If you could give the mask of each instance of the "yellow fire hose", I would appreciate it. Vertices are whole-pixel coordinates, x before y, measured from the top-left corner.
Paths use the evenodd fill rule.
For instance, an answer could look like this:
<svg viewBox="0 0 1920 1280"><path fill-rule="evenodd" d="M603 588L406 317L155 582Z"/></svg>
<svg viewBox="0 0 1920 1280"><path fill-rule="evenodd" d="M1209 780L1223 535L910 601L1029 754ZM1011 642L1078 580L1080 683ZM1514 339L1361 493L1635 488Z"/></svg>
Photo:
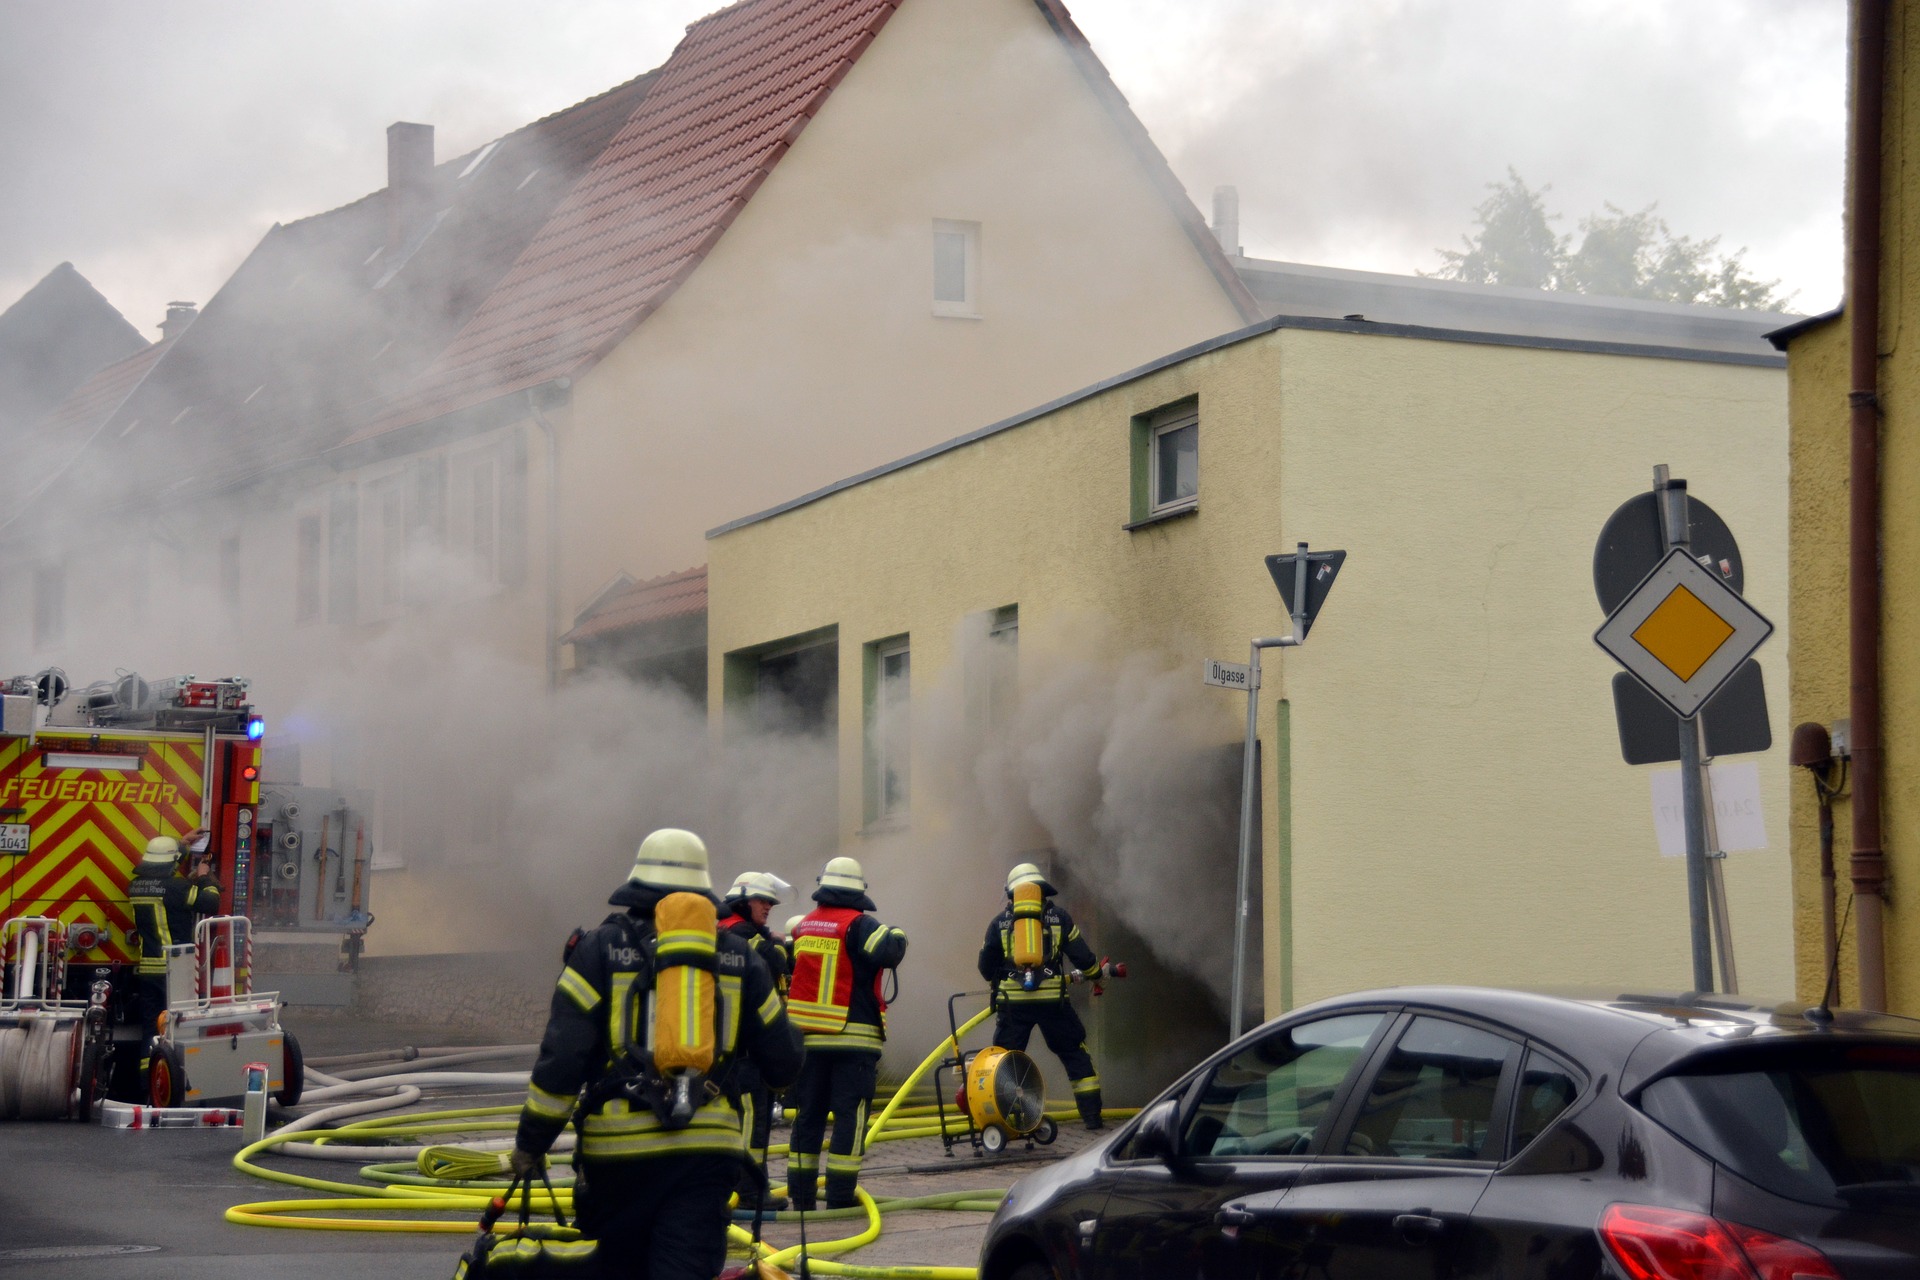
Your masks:
<svg viewBox="0 0 1920 1280"><path fill-rule="evenodd" d="M329 1128L282 1130L244 1148L233 1158L234 1169L268 1181L323 1193L323 1198L268 1200L232 1206L224 1218L239 1225L316 1230L472 1234L476 1217L507 1187L505 1152L446 1145L427 1146L414 1163L375 1163L360 1169L361 1183L345 1183L264 1167L254 1158L291 1142L350 1147L437 1134L512 1133L522 1109L516 1105L414 1113L355 1120ZM896 1264L865 1265L827 1260L871 1244L882 1232L882 1210L933 1209L992 1213L1006 1194L1004 1189L972 1190L877 1201L863 1188L858 1188L859 1208L807 1213L821 1221L864 1217L864 1228L854 1235L806 1244L808 1270L860 1280L976 1280L976 1268ZM943 1128L933 1104L906 1102L915 1087L941 1060L957 1052L957 1040L949 1035L902 1082L865 1132L868 1143L940 1136L967 1130L967 1118L949 1116ZM729 1227L729 1250L737 1255L754 1254L780 1268L796 1262L802 1247L754 1246L748 1231L736 1224ZM533 1212L572 1214L571 1176L559 1171L551 1195L543 1188L527 1192ZM984 1009L959 1027L959 1037L978 1026L990 1013ZM365 1216L397 1214L457 1214L454 1218ZM576 1238L577 1231L553 1227L552 1239ZM767 1221L792 1221L796 1214L766 1214ZM1132 1114L1131 1109L1110 1109L1103 1114L1116 1118ZM1072 1118L1073 1110L1048 1111L1056 1119Z"/></svg>

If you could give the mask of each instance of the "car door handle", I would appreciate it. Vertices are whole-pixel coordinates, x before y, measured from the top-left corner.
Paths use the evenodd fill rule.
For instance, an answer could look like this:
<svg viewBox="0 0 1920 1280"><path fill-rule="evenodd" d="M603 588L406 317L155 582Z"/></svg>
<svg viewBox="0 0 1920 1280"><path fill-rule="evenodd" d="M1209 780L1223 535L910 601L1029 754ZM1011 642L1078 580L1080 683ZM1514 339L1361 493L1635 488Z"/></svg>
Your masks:
<svg viewBox="0 0 1920 1280"><path fill-rule="evenodd" d="M1216 1224L1228 1227L1241 1227L1255 1225L1259 1219L1257 1214L1248 1210L1228 1207L1220 1210L1214 1215Z"/></svg>
<svg viewBox="0 0 1920 1280"><path fill-rule="evenodd" d="M1408 1213L1395 1216L1392 1220L1393 1229L1403 1239L1412 1243L1424 1242L1439 1234L1445 1225L1440 1218L1421 1213Z"/></svg>

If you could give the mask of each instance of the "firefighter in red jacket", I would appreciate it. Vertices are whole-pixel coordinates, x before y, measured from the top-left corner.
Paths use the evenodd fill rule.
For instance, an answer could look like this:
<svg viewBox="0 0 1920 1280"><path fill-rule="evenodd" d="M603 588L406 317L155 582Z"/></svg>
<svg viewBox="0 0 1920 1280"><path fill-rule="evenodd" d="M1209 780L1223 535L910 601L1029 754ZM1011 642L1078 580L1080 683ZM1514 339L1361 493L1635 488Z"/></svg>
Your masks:
<svg viewBox="0 0 1920 1280"><path fill-rule="evenodd" d="M834 1118L825 1164L827 1208L853 1207L865 1141L865 1126L884 1038L884 977L905 958L907 935L865 913L875 910L859 862L839 856L827 862L812 898L818 905L794 929L794 971L788 998L788 1017L804 1034L806 1058L794 1090L797 1112L789 1143L788 1192L796 1208L813 1209L828 1113Z"/></svg>
<svg viewBox="0 0 1920 1280"><path fill-rule="evenodd" d="M779 877L763 872L746 872L737 877L724 896L717 929L739 936L764 960L778 990L785 986L789 965L787 950L776 941L766 925L771 908L781 902L792 887ZM750 1099L753 1106L749 1150L761 1173L743 1170L739 1190L739 1207L750 1210L762 1204L765 1185L764 1175L775 1101L773 1092L750 1061L743 1061L736 1066L736 1080L742 1093ZM775 1210L786 1208L786 1198L775 1195L765 1199L765 1207Z"/></svg>

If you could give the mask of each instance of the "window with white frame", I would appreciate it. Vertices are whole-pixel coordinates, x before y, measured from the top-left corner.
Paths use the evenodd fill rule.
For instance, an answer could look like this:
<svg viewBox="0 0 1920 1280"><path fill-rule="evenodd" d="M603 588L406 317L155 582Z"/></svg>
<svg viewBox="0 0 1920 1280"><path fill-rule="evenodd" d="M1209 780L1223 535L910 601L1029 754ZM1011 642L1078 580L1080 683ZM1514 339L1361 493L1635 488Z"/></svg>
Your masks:
<svg viewBox="0 0 1920 1280"><path fill-rule="evenodd" d="M980 248L980 223L940 219L933 223L933 311L936 316L979 318Z"/></svg>
<svg viewBox="0 0 1920 1280"><path fill-rule="evenodd" d="M870 645L872 657L868 706L867 816L870 823L902 819L907 815L910 797L911 656L907 637L901 636Z"/></svg>
<svg viewBox="0 0 1920 1280"><path fill-rule="evenodd" d="M506 469L502 450L493 448L454 456L449 466L449 538L451 551L470 568L478 584L492 586L502 581L502 487Z"/></svg>
<svg viewBox="0 0 1920 1280"><path fill-rule="evenodd" d="M298 516L295 529L295 564L294 568L295 622L299 625L317 622L321 616L323 593L323 520L317 511Z"/></svg>
<svg viewBox="0 0 1920 1280"><path fill-rule="evenodd" d="M1156 415L1151 423L1148 456L1149 513L1158 516L1196 505L1198 486L1198 407L1188 405Z"/></svg>
<svg viewBox="0 0 1920 1280"><path fill-rule="evenodd" d="M404 604L407 539L404 475L396 472L369 482L364 486L361 508L363 563L367 589L363 596L369 617L388 617L399 613Z"/></svg>

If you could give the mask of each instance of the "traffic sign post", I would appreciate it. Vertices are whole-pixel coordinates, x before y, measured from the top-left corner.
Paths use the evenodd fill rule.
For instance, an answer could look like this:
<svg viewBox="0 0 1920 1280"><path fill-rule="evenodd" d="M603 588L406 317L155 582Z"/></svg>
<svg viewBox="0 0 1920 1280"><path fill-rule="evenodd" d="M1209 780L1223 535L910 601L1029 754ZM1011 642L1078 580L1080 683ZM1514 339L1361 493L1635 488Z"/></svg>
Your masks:
<svg viewBox="0 0 1920 1280"><path fill-rule="evenodd" d="M1230 1038L1237 1039L1244 1028L1245 950L1250 911L1249 886L1254 809L1253 803L1257 738L1258 696L1261 680L1260 654L1264 649L1300 646L1303 642L1347 555L1344 550L1313 552L1301 541L1293 553L1265 557L1265 562L1292 620L1291 636L1251 640L1249 663L1244 667L1209 659L1202 678L1206 684L1247 690L1247 712L1243 767L1233 963L1230 1002Z"/></svg>
<svg viewBox="0 0 1920 1280"><path fill-rule="evenodd" d="M1692 544L1693 517L1684 480L1673 480L1664 465L1655 468L1654 493L1665 555L1629 590L1621 590L1624 576L1645 554L1643 499L1623 504L1605 528L1595 554L1595 586L1609 617L1593 638L1678 719L1678 743L1685 831L1693 985L1699 991L1713 991L1713 943L1719 943L1721 971L1728 991L1738 990L1719 853L1711 852L1699 713L1726 685L1752 689L1738 698L1758 700L1764 720L1764 696L1756 666L1741 684L1735 679L1750 667L1751 656L1773 631L1772 624L1742 599L1738 552L1725 525L1716 516L1706 523L1711 550L1697 557ZM1624 752L1629 742L1628 700L1615 691ZM1744 702L1730 703L1729 718L1737 722Z"/></svg>

